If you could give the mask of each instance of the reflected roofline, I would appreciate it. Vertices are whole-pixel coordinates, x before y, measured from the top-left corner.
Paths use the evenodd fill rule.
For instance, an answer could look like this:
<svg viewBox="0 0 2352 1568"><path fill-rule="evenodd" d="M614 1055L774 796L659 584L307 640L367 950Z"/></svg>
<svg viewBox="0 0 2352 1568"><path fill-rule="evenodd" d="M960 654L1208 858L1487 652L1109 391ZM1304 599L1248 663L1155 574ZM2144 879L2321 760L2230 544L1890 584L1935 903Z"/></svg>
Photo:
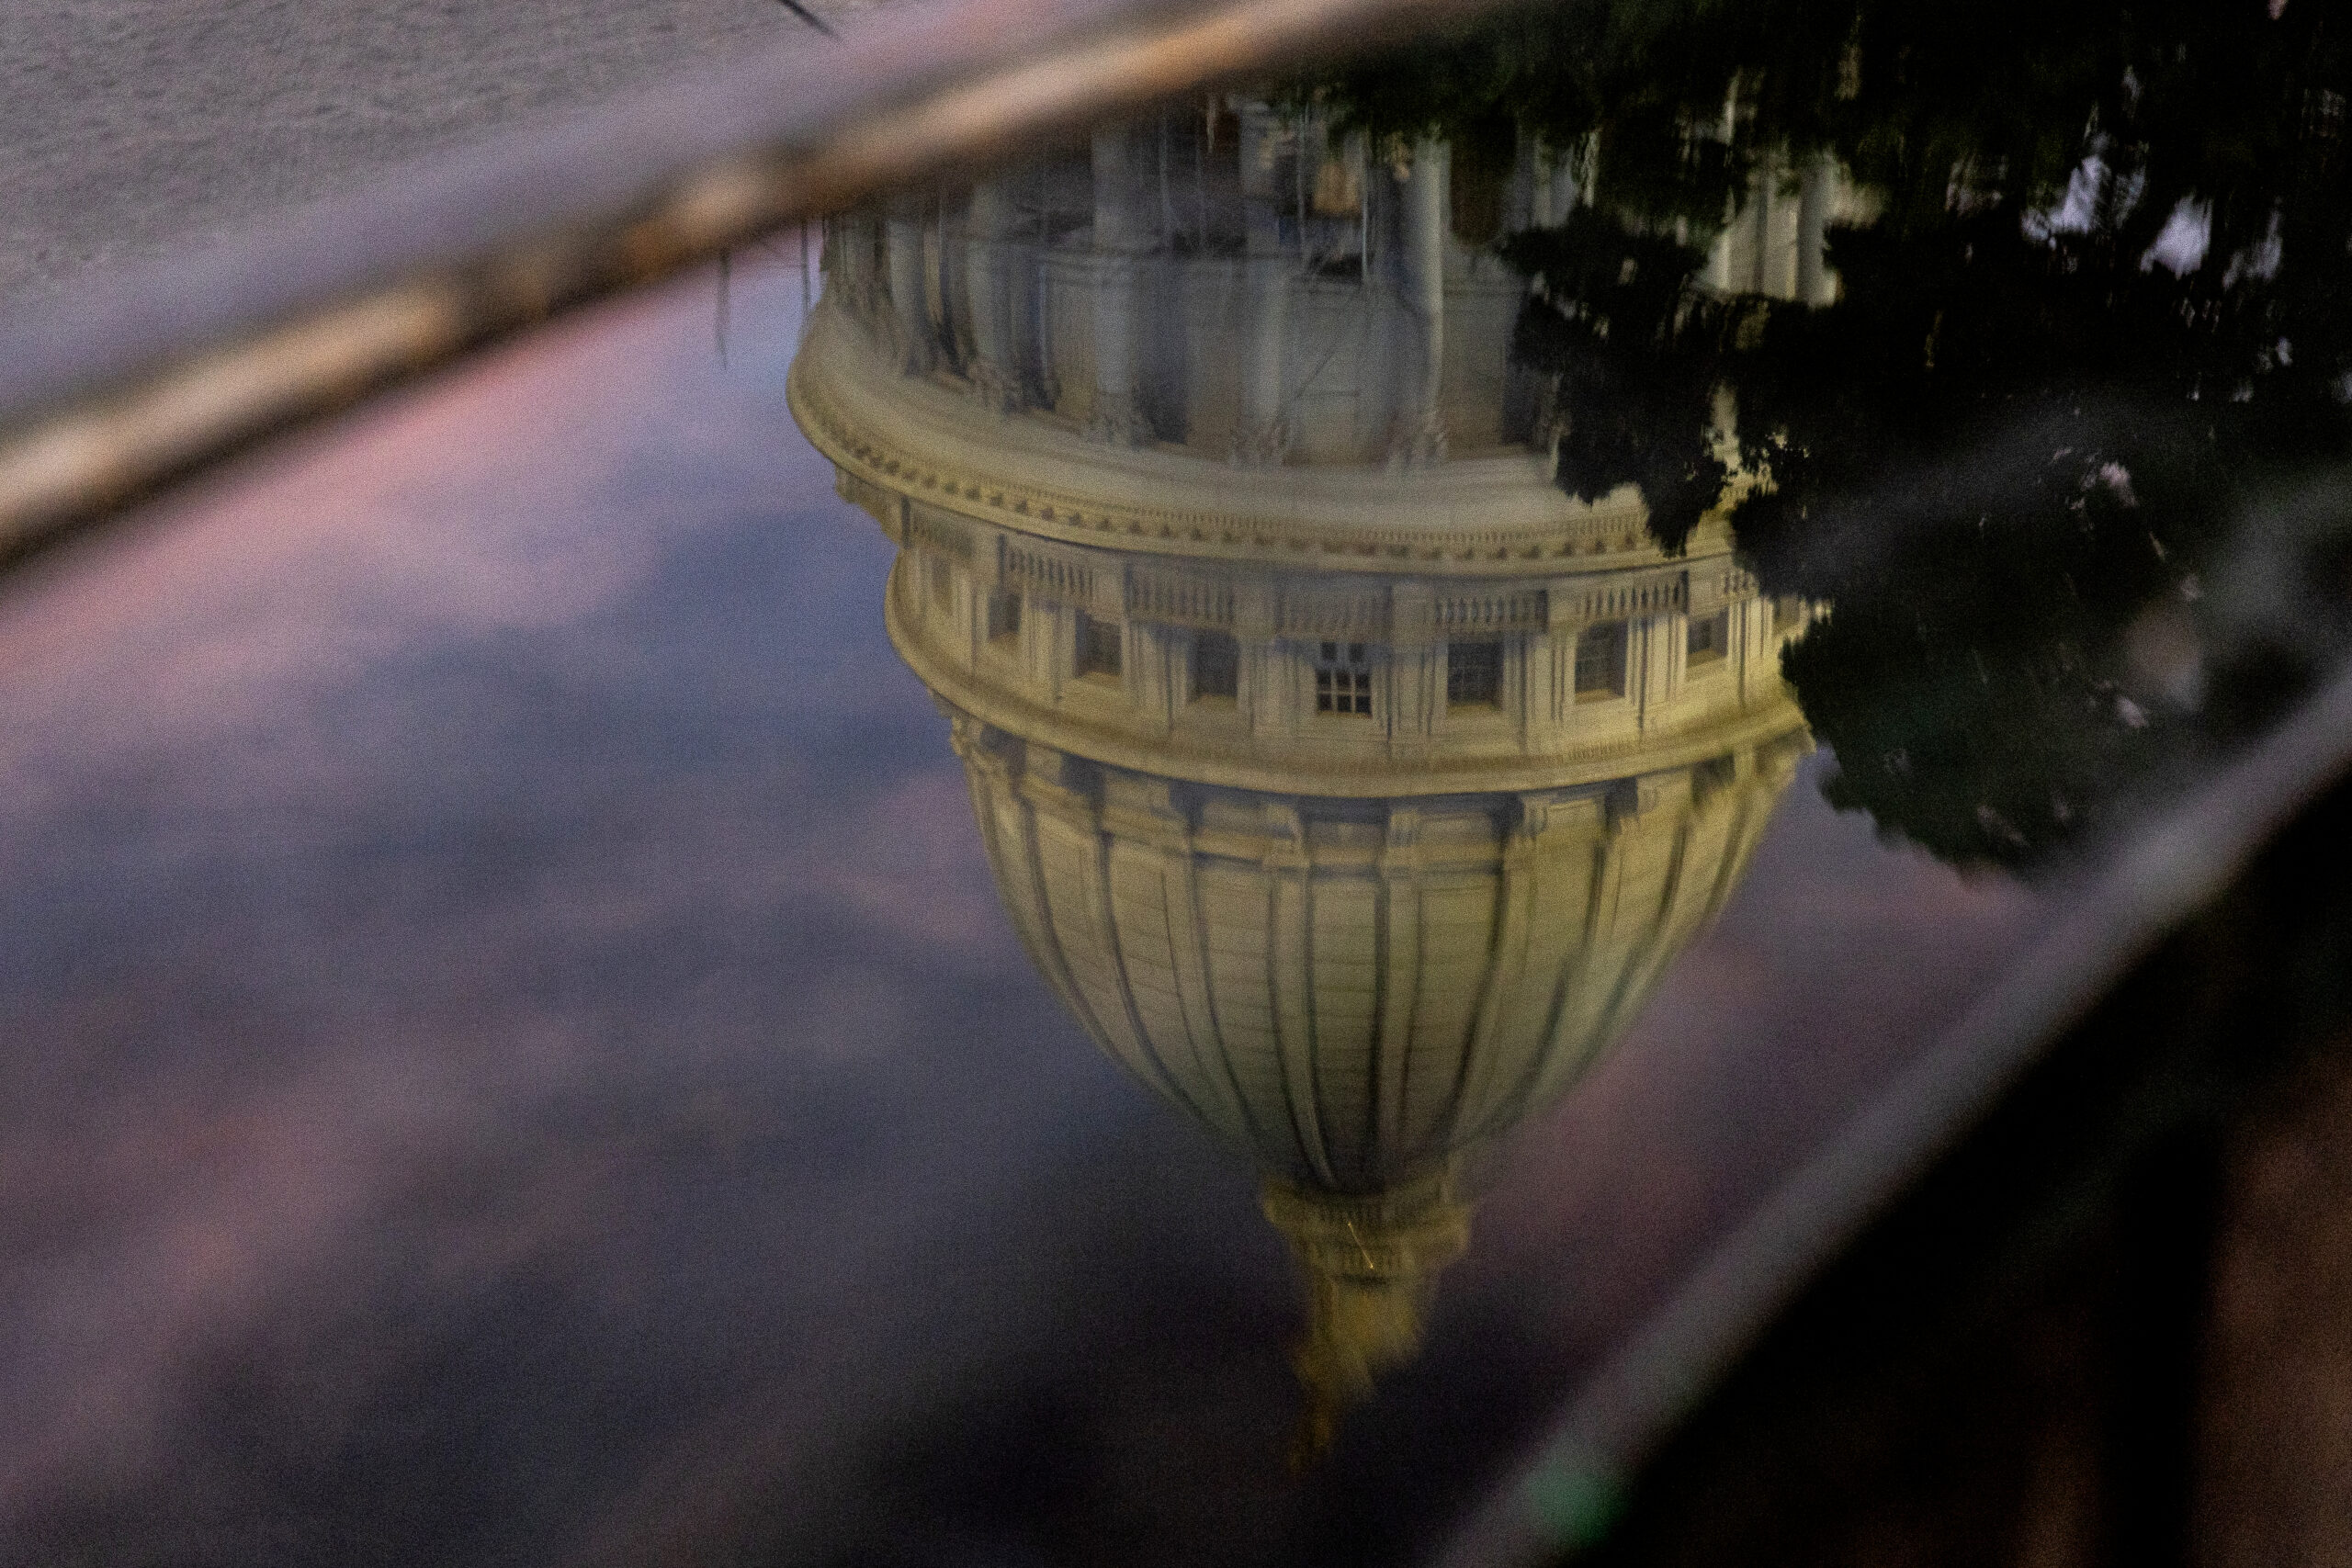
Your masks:
<svg viewBox="0 0 2352 1568"><path fill-rule="evenodd" d="M1553 575L1656 565L1668 558L1645 530L1646 510L1633 485L1588 504L1554 484L1543 456L1522 447L1402 471L1384 465L1234 466L1180 452L1109 447L1035 415L1006 419L976 400L881 365L831 299L819 305L787 381L789 406L806 435L845 477L1041 538L1131 552L1334 571ZM1729 555L1729 534L1717 516L1690 541L1692 560Z"/></svg>

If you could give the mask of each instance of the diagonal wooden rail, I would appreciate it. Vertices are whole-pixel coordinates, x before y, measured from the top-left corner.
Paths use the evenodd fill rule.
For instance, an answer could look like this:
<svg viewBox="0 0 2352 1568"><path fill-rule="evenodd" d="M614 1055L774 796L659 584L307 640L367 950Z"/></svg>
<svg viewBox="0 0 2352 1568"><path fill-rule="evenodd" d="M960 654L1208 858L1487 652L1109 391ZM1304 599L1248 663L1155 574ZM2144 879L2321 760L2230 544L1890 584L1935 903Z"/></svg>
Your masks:
<svg viewBox="0 0 2352 1568"><path fill-rule="evenodd" d="M861 26L833 44L799 37L720 72L699 72L580 117L423 160L227 243L96 276L0 323L0 563L224 453L564 309L696 264L767 230L926 175L989 161L1102 117L1245 74L1401 39L1486 9L1491 0L947 0Z"/></svg>

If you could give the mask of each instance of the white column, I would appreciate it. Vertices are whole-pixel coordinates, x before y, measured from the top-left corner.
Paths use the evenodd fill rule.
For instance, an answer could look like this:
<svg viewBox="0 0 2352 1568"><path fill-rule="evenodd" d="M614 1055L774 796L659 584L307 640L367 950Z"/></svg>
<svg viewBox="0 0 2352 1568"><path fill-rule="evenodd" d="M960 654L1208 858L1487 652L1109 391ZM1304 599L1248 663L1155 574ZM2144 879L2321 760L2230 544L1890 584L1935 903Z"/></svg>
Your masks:
<svg viewBox="0 0 2352 1568"><path fill-rule="evenodd" d="M1799 208L1795 286L1798 301L1818 307L1835 302L1838 282L1826 265L1826 232L1838 170L1835 158L1823 153L1807 162L1803 175Z"/></svg>
<svg viewBox="0 0 2352 1568"><path fill-rule="evenodd" d="M970 195L967 225L965 272L973 343L969 378L973 393L990 408L1002 412L1016 407L1021 402L1020 382L1013 350L1011 251L1015 216L1010 195L1001 181L985 181L975 186Z"/></svg>
<svg viewBox="0 0 2352 1568"><path fill-rule="evenodd" d="M1281 192L1273 174L1282 127L1270 108L1255 102L1240 107L1238 159L1245 228L1245 335L1240 367L1239 413L1232 445L1235 462L1251 465L1280 464L1293 440L1284 387L1288 306L1295 266L1281 246Z"/></svg>
<svg viewBox="0 0 2352 1568"><path fill-rule="evenodd" d="M1576 175L1576 158L1566 150L1547 153L1550 163L1548 185L1550 222L1555 225L1566 222L1573 209L1580 201L1582 195Z"/></svg>
<svg viewBox="0 0 2352 1568"><path fill-rule="evenodd" d="M1400 293L1413 326L1416 365L1410 403L1403 410L1392 440L1391 460L1416 465L1441 460L1446 456L1446 438L1440 406L1443 361L1443 245L1447 229L1447 146L1431 139L1416 144L1401 186Z"/></svg>
<svg viewBox="0 0 2352 1568"><path fill-rule="evenodd" d="M1530 139L1523 155L1529 165L1528 222L1534 227L1555 227L1566 223L1580 195L1575 176L1573 160L1568 152L1537 145Z"/></svg>
<svg viewBox="0 0 2352 1568"><path fill-rule="evenodd" d="M1239 658L1237 685L1238 706L1252 735L1262 736L1282 733L1287 704L1282 687L1288 673L1273 652L1277 620L1277 593L1271 581L1252 578L1236 585L1233 628Z"/></svg>
<svg viewBox="0 0 2352 1568"><path fill-rule="evenodd" d="M1295 284L1295 268L1287 257L1253 256L1246 262L1246 328L1242 349L1240 408L1233 442L1233 461L1246 466L1272 466L1283 462L1295 438L1286 386L1289 301Z"/></svg>
<svg viewBox="0 0 2352 1568"><path fill-rule="evenodd" d="M883 290L876 268L876 220L870 212L853 212L827 220L829 231L822 256L829 295L837 291L841 299L869 332L878 327L884 308Z"/></svg>
<svg viewBox="0 0 2352 1568"><path fill-rule="evenodd" d="M1141 210L1146 191L1144 167L1133 157L1129 128L1096 131L1092 141L1095 283L1093 303L1094 407L1087 427L1091 438L1120 446L1136 446L1151 434L1141 406L1145 257L1154 243L1153 227Z"/></svg>
<svg viewBox="0 0 2352 1568"><path fill-rule="evenodd" d="M896 207L886 220L885 242L888 292L891 303L890 324L901 367L910 374L928 373L936 361L936 348L927 298L923 224L910 206Z"/></svg>

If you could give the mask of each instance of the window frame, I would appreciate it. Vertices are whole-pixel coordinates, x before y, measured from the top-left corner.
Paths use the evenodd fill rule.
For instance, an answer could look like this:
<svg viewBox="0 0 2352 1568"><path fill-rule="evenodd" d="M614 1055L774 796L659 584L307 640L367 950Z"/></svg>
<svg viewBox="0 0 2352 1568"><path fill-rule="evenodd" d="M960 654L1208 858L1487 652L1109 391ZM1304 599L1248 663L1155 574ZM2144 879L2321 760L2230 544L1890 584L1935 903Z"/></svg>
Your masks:
<svg viewBox="0 0 2352 1568"><path fill-rule="evenodd" d="M1374 661L1372 644L1360 639L1317 639L1310 661L1313 677L1311 687L1315 713L1318 717L1369 718L1374 716Z"/></svg>
<svg viewBox="0 0 2352 1568"><path fill-rule="evenodd" d="M1686 616L1684 627L1684 654L1686 670L1696 671L1720 667L1728 660L1731 631L1729 607L1725 606L1706 615ZM1707 646L1700 647L1699 638L1703 628L1708 634Z"/></svg>
<svg viewBox="0 0 2352 1568"><path fill-rule="evenodd" d="M1445 646L1445 697L1447 712L1498 713L1503 709L1507 677L1506 670L1509 649L1505 638L1494 637L1449 640ZM1469 677L1475 673L1483 676L1484 695L1469 693ZM1473 658L1463 658L1476 649Z"/></svg>
<svg viewBox="0 0 2352 1568"><path fill-rule="evenodd" d="M1080 608L1075 612L1072 671L1077 679L1111 683L1123 683L1125 676L1125 620L1107 618Z"/></svg>
<svg viewBox="0 0 2352 1568"><path fill-rule="evenodd" d="M1628 694L1632 622L1622 619L1589 623L1578 628L1570 659L1570 681L1572 699L1578 705L1621 700ZM1589 686L1586 682L1588 640L1599 635L1609 635L1613 641L1606 656L1607 678L1602 683Z"/></svg>
<svg viewBox="0 0 2352 1568"><path fill-rule="evenodd" d="M1193 633L1186 665L1188 704L1238 705L1239 689L1241 655L1238 638L1230 632L1214 628L1198 628ZM1204 668L1219 668L1226 678L1222 689L1211 689L1202 679ZM1204 653L1214 646L1221 650L1215 660L1204 660Z"/></svg>

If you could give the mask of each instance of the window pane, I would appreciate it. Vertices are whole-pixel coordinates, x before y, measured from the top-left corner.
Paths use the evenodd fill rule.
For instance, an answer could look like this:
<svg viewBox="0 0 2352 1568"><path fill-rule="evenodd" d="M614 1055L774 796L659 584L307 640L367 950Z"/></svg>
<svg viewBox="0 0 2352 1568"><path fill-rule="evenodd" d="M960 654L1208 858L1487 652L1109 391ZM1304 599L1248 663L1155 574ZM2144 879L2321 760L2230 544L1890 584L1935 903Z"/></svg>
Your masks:
<svg viewBox="0 0 2352 1568"><path fill-rule="evenodd" d="M1017 637L1021 626L1022 601L1019 594L1002 589L991 590L989 601L987 617L987 635L991 641L1009 640Z"/></svg>
<svg viewBox="0 0 2352 1568"><path fill-rule="evenodd" d="M1578 637L1576 654L1575 692L1580 698L1623 694L1626 628L1623 622L1612 622L1588 627Z"/></svg>
<svg viewBox="0 0 2352 1568"><path fill-rule="evenodd" d="M1694 665L1712 662L1722 659L1728 649L1728 611L1717 611L1713 615L1690 619L1687 626L1686 654L1688 662Z"/></svg>
<svg viewBox="0 0 2352 1568"><path fill-rule="evenodd" d="M1101 619L1080 611L1078 624L1077 671L1080 675L1118 676L1122 671L1122 623Z"/></svg>
<svg viewBox="0 0 2352 1568"><path fill-rule="evenodd" d="M1192 673L1192 694L1194 699L1212 698L1232 699L1238 694L1238 654L1237 640L1228 633L1204 630L1195 634L1193 650Z"/></svg>
<svg viewBox="0 0 2352 1568"><path fill-rule="evenodd" d="M1320 645L1316 673L1317 712L1368 716L1371 713L1371 672L1367 647L1360 642L1342 645L1327 642Z"/></svg>
<svg viewBox="0 0 2352 1568"><path fill-rule="evenodd" d="M1447 700L1450 706L1493 705L1499 702L1502 656L1501 643L1492 640L1450 643L1447 651Z"/></svg>

